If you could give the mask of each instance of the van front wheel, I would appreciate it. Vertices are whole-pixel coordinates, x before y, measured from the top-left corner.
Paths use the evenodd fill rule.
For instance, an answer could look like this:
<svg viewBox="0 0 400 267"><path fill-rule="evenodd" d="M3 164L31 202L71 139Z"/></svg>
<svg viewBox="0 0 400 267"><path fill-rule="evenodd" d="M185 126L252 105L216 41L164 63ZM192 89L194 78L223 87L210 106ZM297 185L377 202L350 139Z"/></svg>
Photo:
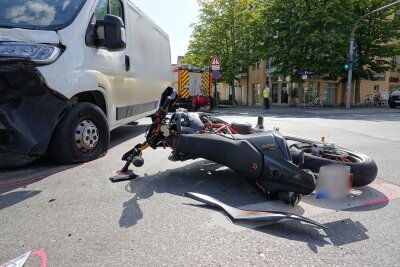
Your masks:
<svg viewBox="0 0 400 267"><path fill-rule="evenodd" d="M51 158L58 163L67 164L86 162L96 159L106 154L109 147L109 141L110 137L107 119L102 110L96 105L89 103L79 103L68 110L54 131L49 147L49 153Z"/></svg>

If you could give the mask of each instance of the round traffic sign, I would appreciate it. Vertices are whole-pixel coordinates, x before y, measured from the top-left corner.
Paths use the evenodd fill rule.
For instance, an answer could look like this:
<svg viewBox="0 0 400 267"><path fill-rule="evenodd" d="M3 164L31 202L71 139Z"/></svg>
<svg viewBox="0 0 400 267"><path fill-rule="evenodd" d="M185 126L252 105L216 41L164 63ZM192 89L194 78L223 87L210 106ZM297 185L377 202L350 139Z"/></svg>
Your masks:
<svg viewBox="0 0 400 267"><path fill-rule="evenodd" d="M220 72L218 71L213 71L212 74L213 79L218 80L221 76Z"/></svg>

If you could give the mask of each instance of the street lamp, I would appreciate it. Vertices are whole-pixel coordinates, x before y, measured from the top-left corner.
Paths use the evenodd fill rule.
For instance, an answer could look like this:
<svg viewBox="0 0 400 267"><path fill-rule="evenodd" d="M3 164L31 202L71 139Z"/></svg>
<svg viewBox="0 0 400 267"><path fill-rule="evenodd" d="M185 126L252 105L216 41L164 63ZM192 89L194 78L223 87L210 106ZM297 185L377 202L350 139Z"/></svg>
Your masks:
<svg viewBox="0 0 400 267"><path fill-rule="evenodd" d="M395 2L394 2L379 8L368 13L362 16L357 20L353 26L351 34L350 44L349 53L349 60L350 60L349 64L348 75L347 94L346 109L350 109L351 101L351 91L352 81L353 61L354 44L355 38L355 32L357 29L361 20L371 15L383 10L387 9L392 6L398 4L400 4L400 0Z"/></svg>

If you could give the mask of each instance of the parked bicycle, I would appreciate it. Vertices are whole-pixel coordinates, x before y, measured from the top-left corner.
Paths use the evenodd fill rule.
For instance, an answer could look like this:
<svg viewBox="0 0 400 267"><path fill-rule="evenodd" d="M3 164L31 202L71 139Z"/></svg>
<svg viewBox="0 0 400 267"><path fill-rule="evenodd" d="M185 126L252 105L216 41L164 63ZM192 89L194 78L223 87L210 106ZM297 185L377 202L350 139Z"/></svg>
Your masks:
<svg viewBox="0 0 400 267"><path fill-rule="evenodd" d="M307 103L307 106L311 106L310 107L314 106L318 106L323 107L324 105L324 101L319 94L317 97L316 97L311 101Z"/></svg>
<svg viewBox="0 0 400 267"><path fill-rule="evenodd" d="M379 106L383 107L386 106L386 100L384 100L381 96L377 94L373 96L373 98L371 98L372 96L372 94L368 94L366 97L365 104L367 106L371 106L373 104L375 106Z"/></svg>

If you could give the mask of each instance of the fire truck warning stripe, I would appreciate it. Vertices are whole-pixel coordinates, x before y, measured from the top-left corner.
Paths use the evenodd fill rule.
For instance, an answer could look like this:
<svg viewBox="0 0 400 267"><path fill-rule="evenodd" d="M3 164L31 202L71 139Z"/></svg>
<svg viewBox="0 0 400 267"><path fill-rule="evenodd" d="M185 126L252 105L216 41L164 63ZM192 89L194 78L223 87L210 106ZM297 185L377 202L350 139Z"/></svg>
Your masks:
<svg viewBox="0 0 400 267"><path fill-rule="evenodd" d="M189 72L187 71L182 71L181 80L181 84L182 86L185 85L189 84Z"/></svg>
<svg viewBox="0 0 400 267"><path fill-rule="evenodd" d="M209 94L209 77L210 77L208 72L203 72L202 79L202 91L204 96L210 95Z"/></svg>
<svg viewBox="0 0 400 267"><path fill-rule="evenodd" d="M188 98L189 96L189 90L187 89L182 89L181 99L182 98Z"/></svg>

